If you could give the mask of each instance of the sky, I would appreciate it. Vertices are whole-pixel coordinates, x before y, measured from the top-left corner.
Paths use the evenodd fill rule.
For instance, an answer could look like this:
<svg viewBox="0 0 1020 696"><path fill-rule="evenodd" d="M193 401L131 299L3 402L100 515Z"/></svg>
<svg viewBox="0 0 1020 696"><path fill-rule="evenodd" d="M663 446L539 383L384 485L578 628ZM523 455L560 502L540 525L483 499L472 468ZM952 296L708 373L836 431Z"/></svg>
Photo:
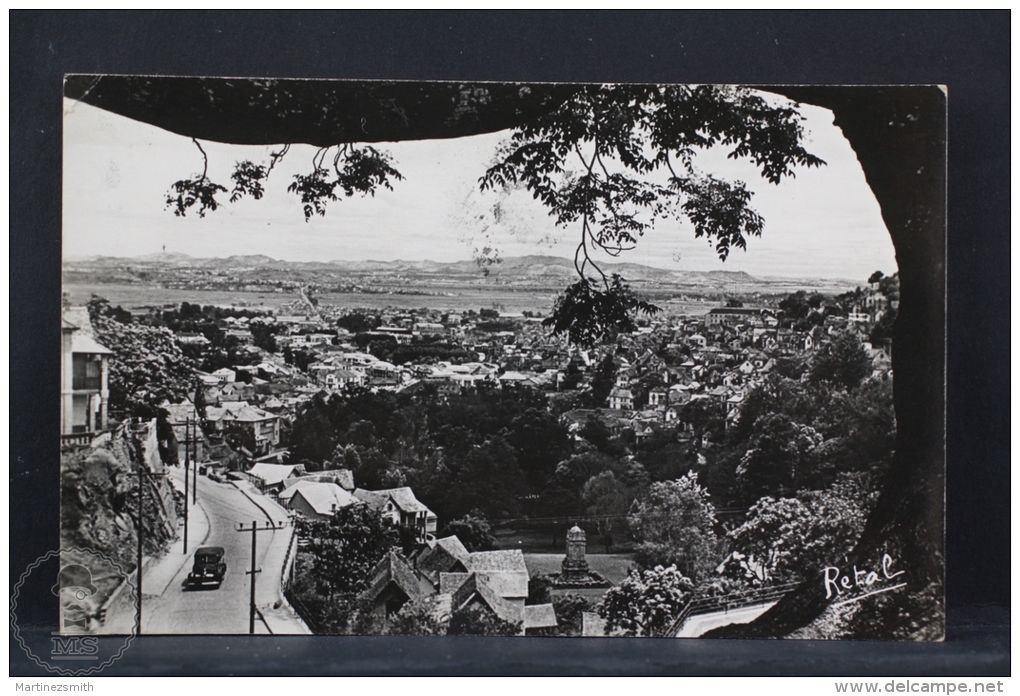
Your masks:
<svg viewBox="0 0 1020 696"><path fill-rule="evenodd" d="M538 254L571 257L580 235L578 227L559 228L527 191L479 192L478 181L510 131L457 139L384 143L376 146L390 154L405 179L369 198L344 198L328 205L326 215L305 222L298 197L285 191L295 173L310 173L315 147L296 145L270 175L264 199L229 203L227 193L218 196L225 205L201 218L195 212L179 218L164 206L172 182L202 173L203 157L190 139L77 102L64 99L63 250L65 258L99 255L129 257L167 251L208 258L253 253L293 261L428 259L436 261L466 260L483 247L496 248L502 257ZM750 238L747 251L736 250L722 263L705 240L696 239L689 221L659 223L618 260L677 270L707 271L716 270L743 271L755 276L849 279L862 282L876 269L891 275L896 269L893 246L855 156L827 110L803 105L807 149L827 162L822 168L801 169L777 186L766 182L749 162L731 160L718 147L699 156L696 166L717 176L744 181L755 194L750 204L766 219L762 238ZM267 164L272 147L201 142L209 160L208 177L228 187L235 162L245 160Z"/></svg>

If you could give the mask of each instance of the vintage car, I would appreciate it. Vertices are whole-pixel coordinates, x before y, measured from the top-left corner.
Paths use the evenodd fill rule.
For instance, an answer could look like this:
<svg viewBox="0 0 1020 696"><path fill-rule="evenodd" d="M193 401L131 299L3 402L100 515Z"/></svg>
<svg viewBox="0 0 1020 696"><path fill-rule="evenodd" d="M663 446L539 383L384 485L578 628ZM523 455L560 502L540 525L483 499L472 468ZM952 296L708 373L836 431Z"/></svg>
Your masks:
<svg viewBox="0 0 1020 696"><path fill-rule="evenodd" d="M212 585L219 587L223 580L226 572L226 564L224 560L225 553L223 547L200 547L195 554L193 567L185 584L190 587Z"/></svg>

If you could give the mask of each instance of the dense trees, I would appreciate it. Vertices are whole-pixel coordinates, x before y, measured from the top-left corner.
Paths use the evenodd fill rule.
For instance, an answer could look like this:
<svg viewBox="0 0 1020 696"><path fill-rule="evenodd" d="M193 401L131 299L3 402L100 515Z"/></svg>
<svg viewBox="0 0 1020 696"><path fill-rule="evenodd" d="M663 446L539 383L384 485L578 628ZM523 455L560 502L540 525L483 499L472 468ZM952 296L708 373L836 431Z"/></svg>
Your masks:
<svg viewBox="0 0 1020 696"><path fill-rule="evenodd" d="M194 365L183 354L173 333L165 328L148 326L132 322L128 313L111 308L107 300L94 296L87 305L96 340L114 352L109 362L110 406L115 409L123 409L130 415L138 414L153 415L155 407L164 400L176 402L189 393L194 381Z"/></svg>
<svg viewBox="0 0 1020 696"><path fill-rule="evenodd" d="M810 426L796 423L787 415L781 413L764 416L756 423L755 430L748 443L748 448L742 458L736 472L738 483L743 494L753 500L767 492L782 495L792 494L799 483L806 479L805 469L811 465L811 456L814 450L823 440L822 436Z"/></svg>
<svg viewBox="0 0 1020 696"><path fill-rule="evenodd" d="M442 398L431 389L412 394L351 389L341 394L317 395L301 408L294 421L291 448L293 461L307 461L313 469L330 463L351 467L359 486L370 487L411 484L442 520L451 520L480 513L490 520L519 514L528 495L542 492L553 476L558 462L573 450L565 429L547 408L544 395L529 388L506 385L500 387L482 387L467 393Z"/></svg>
<svg viewBox="0 0 1020 696"><path fill-rule="evenodd" d="M623 582L607 591L598 607L598 613L606 622L606 634L613 635L664 637L667 630L693 592L695 584L673 566L665 567L657 566L643 571L633 571Z"/></svg>
<svg viewBox="0 0 1020 696"><path fill-rule="evenodd" d="M615 534L625 528L625 516L633 500L633 495L626 485L616 479L612 471L608 470L591 477L583 486L582 496L587 512L595 518L596 526L607 553L611 552Z"/></svg>
<svg viewBox="0 0 1020 696"><path fill-rule="evenodd" d="M457 536L469 552L484 551L494 549L496 545L496 541L489 524L479 512L475 511L445 524L445 530L447 534Z"/></svg>
<svg viewBox="0 0 1020 696"><path fill-rule="evenodd" d="M639 541L635 559L640 567L673 566L687 578L696 581L704 580L719 561L721 548L715 529L716 524L715 509L707 490L699 484L697 474L692 472L677 480L653 483L645 496L638 500L629 518L630 529Z"/></svg>
<svg viewBox="0 0 1020 696"><path fill-rule="evenodd" d="M749 558L744 567L752 580L758 582L803 580L817 576L821 569L844 559L863 529L864 521L876 497L864 476L842 475L838 481L824 491L804 491L796 498L761 497L749 510L746 520L727 535L735 550Z"/></svg>
<svg viewBox="0 0 1020 696"><path fill-rule="evenodd" d="M872 360L861 344L857 335L851 332L842 332L823 345L816 354L812 363L810 374L812 380L829 382L841 388L852 389L872 372Z"/></svg>
<svg viewBox="0 0 1020 696"><path fill-rule="evenodd" d="M313 520L300 518L302 538L307 540L309 555L315 559L310 573L315 582L318 593L332 600L335 595L352 595L366 588L371 569L400 541L396 529L376 511L367 505L352 505L338 509L329 520Z"/></svg>

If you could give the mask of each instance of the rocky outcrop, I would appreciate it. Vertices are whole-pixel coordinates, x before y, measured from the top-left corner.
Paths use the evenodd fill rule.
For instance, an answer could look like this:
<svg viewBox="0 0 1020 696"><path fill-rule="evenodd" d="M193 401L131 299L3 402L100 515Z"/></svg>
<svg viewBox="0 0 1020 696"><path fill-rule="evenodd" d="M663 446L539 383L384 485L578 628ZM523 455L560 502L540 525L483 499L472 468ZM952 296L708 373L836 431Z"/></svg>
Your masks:
<svg viewBox="0 0 1020 696"><path fill-rule="evenodd" d="M144 552L148 555L160 555L176 537L178 525L172 487L166 477L159 451L155 420L128 422L94 440L90 446L66 448L61 452L61 546L66 549L73 547L101 552L126 568L133 569L137 562L139 487L138 472L143 472L141 498Z"/></svg>

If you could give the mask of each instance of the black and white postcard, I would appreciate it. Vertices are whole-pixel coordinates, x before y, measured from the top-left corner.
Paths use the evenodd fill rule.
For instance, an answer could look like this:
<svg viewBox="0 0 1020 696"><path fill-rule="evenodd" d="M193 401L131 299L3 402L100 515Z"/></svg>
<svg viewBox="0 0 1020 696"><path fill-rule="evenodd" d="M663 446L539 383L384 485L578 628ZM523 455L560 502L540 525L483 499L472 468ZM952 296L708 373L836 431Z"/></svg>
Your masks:
<svg viewBox="0 0 1020 696"><path fill-rule="evenodd" d="M60 433L61 480L60 646L81 651L91 635L232 634L587 636L942 640L944 633L945 90L937 86L889 87L397 82L68 75L64 83Z"/></svg>

